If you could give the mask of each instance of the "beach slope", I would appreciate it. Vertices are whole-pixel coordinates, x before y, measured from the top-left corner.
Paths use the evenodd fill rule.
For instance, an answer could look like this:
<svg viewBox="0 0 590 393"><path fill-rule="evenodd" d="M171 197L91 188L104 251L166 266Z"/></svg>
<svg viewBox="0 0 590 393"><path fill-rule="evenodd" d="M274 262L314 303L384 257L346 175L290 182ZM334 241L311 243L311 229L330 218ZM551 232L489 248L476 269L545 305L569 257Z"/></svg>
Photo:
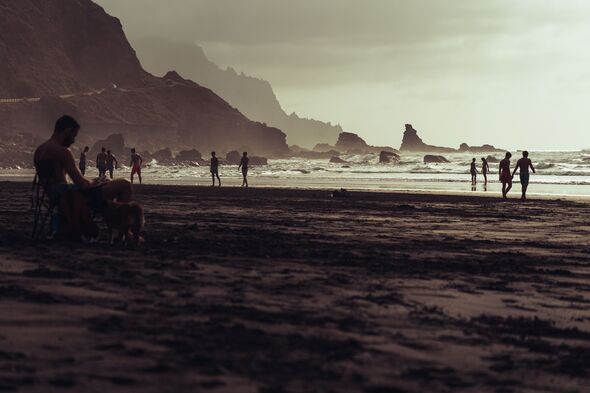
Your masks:
<svg viewBox="0 0 590 393"><path fill-rule="evenodd" d="M30 185L16 183L0 183L0 391L52 392L56 391L213 392L439 392L584 391L589 384L590 358L590 206L584 202L543 200L524 203L481 197L366 193L352 193L346 198L332 198L324 191L146 186L136 188L136 196L146 207L146 242L138 251L107 245L105 241L91 245L31 241Z"/></svg>

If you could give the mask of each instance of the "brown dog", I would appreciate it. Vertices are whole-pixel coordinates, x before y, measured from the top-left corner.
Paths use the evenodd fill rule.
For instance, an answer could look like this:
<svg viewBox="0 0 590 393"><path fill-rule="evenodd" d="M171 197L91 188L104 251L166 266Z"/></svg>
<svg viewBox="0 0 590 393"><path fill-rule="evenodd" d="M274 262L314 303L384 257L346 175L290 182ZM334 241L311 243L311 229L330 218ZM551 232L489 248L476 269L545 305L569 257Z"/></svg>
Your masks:
<svg viewBox="0 0 590 393"><path fill-rule="evenodd" d="M126 245L132 240L134 246L138 246L142 240L141 235L145 222L144 215L144 211L142 206L134 202L128 203L108 202L103 212L104 218L108 228L110 237L110 243L114 244L117 235L122 243Z"/></svg>

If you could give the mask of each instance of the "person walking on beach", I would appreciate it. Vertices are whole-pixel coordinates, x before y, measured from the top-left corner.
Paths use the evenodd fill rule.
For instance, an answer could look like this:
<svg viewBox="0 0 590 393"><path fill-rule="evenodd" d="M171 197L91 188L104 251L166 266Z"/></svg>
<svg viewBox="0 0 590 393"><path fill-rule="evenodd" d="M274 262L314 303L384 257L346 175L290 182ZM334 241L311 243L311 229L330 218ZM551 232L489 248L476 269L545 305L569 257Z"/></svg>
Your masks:
<svg viewBox="0 0 590 393"><path fill-rule="evenodd" d="M107 153L107 166L111 180L113 179L113 175L114 169L118 169L118 162L115 156L112 154L110 150L108 150Z"/></svg>
<svg viewBox="0 0 590 393"><path fill-rule="evenodd" d="M89 147L87 146L86 145L80 156L79 164L79 168L81 172L82 176L85 176L86 169L87 163L87 154L89 150Z"/></svg>
<svg viewBox="0 0 590 393"><path fill-rule="evenodd" d="M219 162L215 152L211 152L210 170L212 178L212 187L216 186L215 185L215 179L217 178L219 185L220 188L221 186L221 181L219 175Z"/></svg>
<svg viewBox="0 0 590 393"><path fill-rule="evenodd" d="M487 186L488 181L487 180L487 173L490 172L490 168L486 158L483 157L481 158L482 162L482 172L484 179L484 186Z"/></svg>
<svg viewBox="0 0 590 393"><path fill-rule="evenodd" d="M142 180L141 169L143 163L143 159L140 155L136 153L136 149L134 148L132 149L131 150L131 161L130 165L132 169L131 172L131 182L133 185L135 173L136 174L137 174L139 179L139 183L142 184Z"/></svg>
<svg viewBox="0 0 590 393"><path fill-rule="evenodd" d="M99 172L99 178L101 178L106 177L107 163L107 157L106 150L104 147L100 150L102 151L97 155L96 160L96 165Z"/></svg>
<svg viewBox="0 0 590 393"><path fill-rule="evenodd" d="M473 158L472 163L471 161L471 166L470 170L471 174L471 179L472 185L476 185L477 183L477 173L476 162L476 158Z"/></svg>
<svg viewBox="0 0 590 393"><path fill-rule="evenodd" d="M512 186L512 180L513 176L510 169L510 160L512 156L510 152L507 152L505 157L500 163L500 168L499 173L500 181L502 184L502 190L503 198L507 200L507 193L511 190Z"/></svg>
<svg viewBox="0 0 590 393"><path fill-rule="evenodd" d="M522 188L522 195L521 200L527 200L526 195L529 183L530 176L529 167L535 174L536 172L531 160L529 158L529 152L524 150L523 154L523 158L519 159L516 165L512 174L513 178L517 170L519 170L520 177L520 181Z"/></svg>
<svg viewBox="0 0 590 393"><path fill-rule="evenodd" d="M249 162L248 153L244 151L238 170L240 170L241 169L243 177L243 180L242 187L248 187L248 182L247 178L248 174L248 168Z"/></svg>

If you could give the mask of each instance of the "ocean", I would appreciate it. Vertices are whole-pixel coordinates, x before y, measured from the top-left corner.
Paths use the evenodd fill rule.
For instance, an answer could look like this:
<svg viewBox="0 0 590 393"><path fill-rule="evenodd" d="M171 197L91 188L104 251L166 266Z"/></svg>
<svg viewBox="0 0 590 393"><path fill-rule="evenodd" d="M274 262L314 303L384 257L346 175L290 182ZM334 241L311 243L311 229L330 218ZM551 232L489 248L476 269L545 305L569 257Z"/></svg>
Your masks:
<svg viewBox="0 0 590 393"><path fill-rule="evenodd" d="M489 154L472 154L456 153L443 155L451 162L440 164L423 164L424 154L403 153L400 162L392 164L379 164L377 155L342 155L347 164L332 164L328 160L290 159L269 160L269 166L252 167L249 176L250 186L259 187L287 187L311 189L335 189L344 188L352 190L452 192L457 193L500 193L501 186L498 180L498 164L490 162L492 173L488 175L488 186L484 187L482 174L478 175L478 185L472 188L469 171L471 159L476 157L479 171L481 171L481 157ZM538 174L531 174L530 195L590 196L590 151L532 152L530 156ZM210 185L209 167L205 166L163 166L153 161L146 164L143 170L144 183L153 184L194 185ZM220 173L224 186L239 186L241 182L241 175L236 166L220 166ZM25 169L0 169L0 180L29 181L33 176L33 171ZM128 177L130 170L126 166L115 172L117 177ZM514 196L521 190L517 174L514 183ZM87 171L87 177L94 177L98 174L93 167ZM515 152L512 161L513 167L520 155ZM495 154L496 158L501 159L504 154Z"/></svg>

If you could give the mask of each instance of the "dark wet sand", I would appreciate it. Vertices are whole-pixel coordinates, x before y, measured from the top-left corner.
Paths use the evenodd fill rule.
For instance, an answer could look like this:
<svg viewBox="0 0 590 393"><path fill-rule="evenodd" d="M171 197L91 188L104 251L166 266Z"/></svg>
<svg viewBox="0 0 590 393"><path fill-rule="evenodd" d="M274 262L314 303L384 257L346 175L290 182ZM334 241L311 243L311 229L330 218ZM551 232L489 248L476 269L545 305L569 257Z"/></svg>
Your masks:
<svg viewBox="0 0 590 393"><path fill-rule="evenodd" d="M331 199L324 191L258 190L149 186L137 189L137 198L146 205L146 244L137 251L102 244L86 245L30 241L29 184L0 183L0 391L34 392L372 392L584 392L590 384L590 204L568 201L501 202L497 199L460 196L354 193L347 199Z"/></svg>

